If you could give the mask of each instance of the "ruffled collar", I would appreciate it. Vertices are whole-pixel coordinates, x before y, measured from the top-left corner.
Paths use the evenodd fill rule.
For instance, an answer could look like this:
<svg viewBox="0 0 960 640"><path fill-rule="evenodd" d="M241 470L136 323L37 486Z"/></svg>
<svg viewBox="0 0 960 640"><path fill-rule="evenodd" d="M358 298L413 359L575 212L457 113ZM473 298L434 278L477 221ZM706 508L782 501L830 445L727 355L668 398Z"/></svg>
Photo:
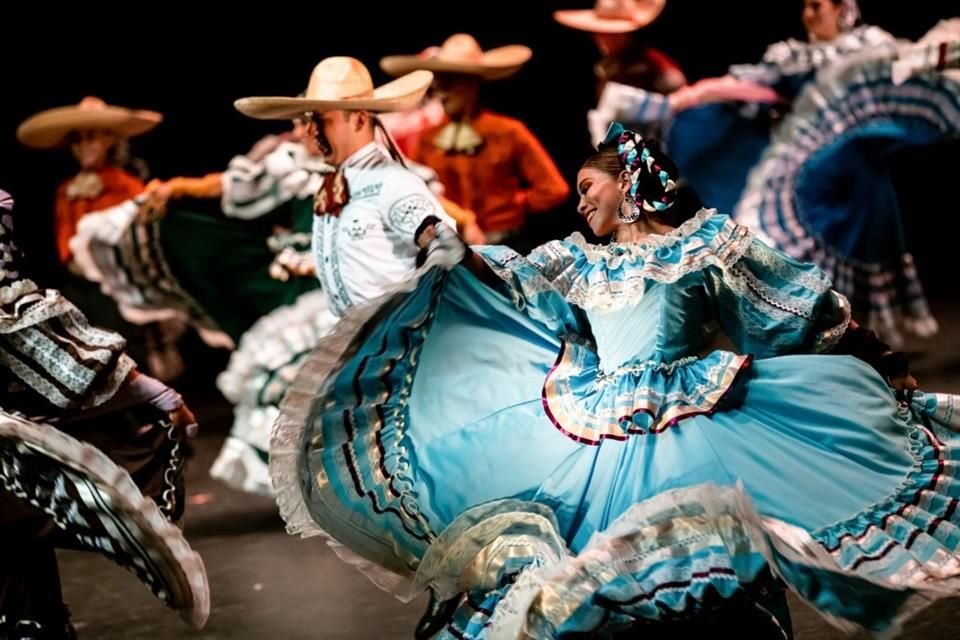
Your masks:
<svg viewBox="0 0 960 640"><path fill-rule="evenodd" d="M589 244L581 233L575 233L568 237L567 241L579 247L592 259L616 260L644 258L649 252L673 245L699 231L707 221L717 215L717 210L704 208L699 211L695 216L687 220L675 229L663 234L649 234L643 241L622 243L614 242L607 244Z"/></svg>

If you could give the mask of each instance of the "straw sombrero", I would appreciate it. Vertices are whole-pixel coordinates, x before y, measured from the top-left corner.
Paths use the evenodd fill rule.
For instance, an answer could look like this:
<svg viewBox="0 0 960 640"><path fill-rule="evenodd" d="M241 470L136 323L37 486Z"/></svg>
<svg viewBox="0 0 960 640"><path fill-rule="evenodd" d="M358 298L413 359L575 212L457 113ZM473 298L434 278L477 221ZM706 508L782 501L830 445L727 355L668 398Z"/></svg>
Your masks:
<svg viewBox="0 0 960 640"><path fill-rule="evenodd" d="M20 125L17 131L17 139L26 146L41 149L46 149L61 146L71 132L89 130L108 130L121 137L132 137L148 132L162 122L162 114L151 111L135 110L109 105L99 98L87 96L79 104L47 110L30 117Z"/></svg>
<svg viewBox="0 0 960 640"><path fill-rule="evenodd" d="M397 55L384 57L380 62L381 67L386 73L396 76L416 70L426 70L438 73L452 73L479 76L486 80L502 79L514 74L531 58L532 50L524 45L510 45L483 51L473 36L461 33L448 37L441 47L432 47L417 55Z"/></svg>
<svg viewBox="0 0 960 640"><path fill-rule="evenodd" d="M580 30L595 33L615 34L632 32L650 24L659 16L665 6L666 0L597 0L594 8L585 10L563 10L554 12L554 18L563 25Z"/></svg>
<svg viewBox="0 0 960 640"><path fill-rule="evenodd" d="M415 107L425 94L433 79L433 74L428 71L415 71L375 89L368 70L360 61L350 57L331 57L323 60L315 67L305 94L301 97L250 97L237 100L234 105L242 114L259 119L292 119L308 112L321 112L335 110L362 110L376 112L402 111Z"/></svg>

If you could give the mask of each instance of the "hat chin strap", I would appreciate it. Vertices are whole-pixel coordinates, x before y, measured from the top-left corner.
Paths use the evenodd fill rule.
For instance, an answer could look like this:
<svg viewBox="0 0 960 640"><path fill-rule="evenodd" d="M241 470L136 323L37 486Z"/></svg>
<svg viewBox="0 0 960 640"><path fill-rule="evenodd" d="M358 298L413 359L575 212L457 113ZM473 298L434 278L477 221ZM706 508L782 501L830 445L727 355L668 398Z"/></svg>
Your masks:
<svg viewBox="0 0 960 640"><path fill-rule="evenodd" d="M382 134L385 140L389 152L393 160L399 163L405 168L407 167L404 157L397 146L393 138L382 122L382 121L377 114L370 114L374 125L375 131L379 130Z"/></svg>

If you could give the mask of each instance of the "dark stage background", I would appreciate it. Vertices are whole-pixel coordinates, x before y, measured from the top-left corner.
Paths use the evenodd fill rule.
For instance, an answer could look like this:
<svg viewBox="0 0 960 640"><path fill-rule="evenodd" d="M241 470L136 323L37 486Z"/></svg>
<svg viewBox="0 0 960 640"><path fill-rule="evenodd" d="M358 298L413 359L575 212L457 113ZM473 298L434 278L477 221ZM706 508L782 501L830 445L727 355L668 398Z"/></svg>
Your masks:
<svg viewBox="0 0 960 640"><path fill-rule="evenodd" d="M233 154L245 152L262 134L283 129L283 125L249 120L233 110L232 100L246 95L294 95L304 88L314 63L329 55L352 55L366 62L377 82L386 80L377 63L386 54L415 52L458 31L471 32L485 48L521 42L534 48L534 59L516 77L484 87L488 107L524 119L554 156L561 169L571 180L589 148L584 115L595 101L592 66L598 56L588 35L561 27L550 18L553 9L587 7L591 0L482 0L475 2L340 2L216 4L128 3L121 5L23 5L4 9L5 34L0 55L4 86L0 136L0 186L15 195L22 241L43 273L53 261L50 221L55 184L76 170L66 152L40 152L21 149L14 137L19 122L38 110L76 102L86 95L96 95L118 105L157 110L166 115L160 128L134 142L134 154L146 160L154 177L201 174L222 169ZM790 36L802 37L801 0L670 0L662 17L640 35L678 60L691 80L724 73L730 63L757 61L768 43ZM925 282L945 293L952 291L952 233L944 233L960 212L957 204L958 146L953 144L919 154L906 154L898 160L898 171L911 238ZM959 7L945 0L861 1L865 21L913 40ZM577 226L572 201L560 216L549 218L539 230L545 236L561 236Z"/></svg>

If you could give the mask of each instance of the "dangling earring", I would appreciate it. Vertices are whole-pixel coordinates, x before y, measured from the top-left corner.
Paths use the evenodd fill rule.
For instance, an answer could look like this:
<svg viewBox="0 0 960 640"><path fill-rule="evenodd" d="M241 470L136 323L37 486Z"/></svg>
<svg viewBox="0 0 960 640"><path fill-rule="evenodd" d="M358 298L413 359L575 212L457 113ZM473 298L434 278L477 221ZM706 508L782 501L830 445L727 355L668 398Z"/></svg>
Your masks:
<svg viewBox="0 0 960 640"><path fill-rule="evenodd" d="M618 207L617 214L618 219L622 222L628 224L634 223L639 219L641 212L635 201L628 196L624 195Z"/></svg>

